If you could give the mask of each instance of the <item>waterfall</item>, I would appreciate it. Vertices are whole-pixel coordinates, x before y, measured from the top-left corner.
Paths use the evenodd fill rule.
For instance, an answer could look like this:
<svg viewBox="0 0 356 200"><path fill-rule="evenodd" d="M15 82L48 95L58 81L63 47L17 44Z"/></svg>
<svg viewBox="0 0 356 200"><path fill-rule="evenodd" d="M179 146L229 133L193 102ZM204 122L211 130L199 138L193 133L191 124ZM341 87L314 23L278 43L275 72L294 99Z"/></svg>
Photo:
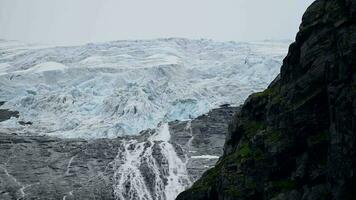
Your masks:
<svg viewBox="0 0 356 200"><path fill-rule="evenodd" d="M163 123L156 129L154 133L145 140L140 142L134 139L124 141L115 160L114 166L115 171L114 176L115 183L114 188L116 199L121 200L173 200L181 192L191 185L186 166L186 162L179 157L175 150L175 148L170 141L169 123Z"/></svg>

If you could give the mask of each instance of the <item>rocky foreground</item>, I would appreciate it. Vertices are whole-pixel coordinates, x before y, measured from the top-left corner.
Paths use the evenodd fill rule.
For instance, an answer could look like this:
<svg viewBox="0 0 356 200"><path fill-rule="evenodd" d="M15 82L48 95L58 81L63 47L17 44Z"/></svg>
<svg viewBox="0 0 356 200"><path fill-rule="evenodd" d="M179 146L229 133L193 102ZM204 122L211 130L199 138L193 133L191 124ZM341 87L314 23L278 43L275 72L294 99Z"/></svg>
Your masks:
<svg viewBox="0 0 356 200"><path fill-rule="evenodd" d="M249 200L253 199L296 200L332 199L343 200L351 200L356 198L356 68L356 0L317 0L310 6L305 14L295 41L290 47L289 52L284 61L280 74L265 91L251 95L244 104L230 125L223 155L215 167L207 172L194 184L192 188L180 194L177 200Z"/></svg>
<svg viewBox="0 0 356 200"><path fill-rule="evenodd" d="M193 120L184 122L176 121L168 123L170 137L155 138L157 130L146 130L140 136L123 138L87 140L77 139L61 139L47 136L19 135L15 133L0 133L0 200L21 199L136 199L141 196L147 199L169 199L169 195L176 195L194 182L203 172L212 167L223 152L223 148L227 126L237 108L223 106ZM171 183L170 178L186 175L186 182L172 188L166 187ZM176 166L172 166L172 160L183 164L186 174L173 174ZM19 113L12 111L0 110L3 114L1 120L5 120L11 117L16 117ZM124 155L134 156L134 152L140 152L139 157L133 165ZM173 147L174 155L168 155L163 151L166 146ZM135 181L141 182L145 185L134 185ZM148 188L143 193L140 188ZM131 173L126 173L130 170L138 170ZM129 165L129 169L124 169L125 165ZM175 188L182 189L176 192ZM146 148L140 150L141 146Z"/></svg>

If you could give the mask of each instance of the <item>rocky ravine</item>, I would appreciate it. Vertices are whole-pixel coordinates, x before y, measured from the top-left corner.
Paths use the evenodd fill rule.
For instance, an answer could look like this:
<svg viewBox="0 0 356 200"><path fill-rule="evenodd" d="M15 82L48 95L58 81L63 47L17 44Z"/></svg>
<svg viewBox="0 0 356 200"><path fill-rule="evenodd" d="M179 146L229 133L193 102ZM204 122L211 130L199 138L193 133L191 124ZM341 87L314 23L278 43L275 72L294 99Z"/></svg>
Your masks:
<svg viewBox="0 0 356 200"><path fill-rule="evenodd" d="M45 136L37 136L0 133L0 200L19 199L109 199L174 199L176 195L194 182L206 169L211 168L222 154L227 126L237 108L223 106L213 110L207 114L190 121L176 121L162 124L157 129L144 131L140 136L111 139L82 140L78 139L62 139ZM6 110L0 110L6 116L0 120L5 120L12 116L16 117L18 113Z"/></svg>
<svg viewBox="0 0 356 200"><path fill-rule="evenodd" d="M229 127L229 132L225 145L224 154L220 159L215 167L204 174L202 178L195 183L192 188L180 194L177 200L222 199L226 200L261 199L293 199L297 200L332 199L340 199L344 200L356 198L356 157L355 153L356 119L356 0L317 0L310 6L305 14L295 41L291 46L282 66L280 76L263 92L254 94L249 97Z"/></svg>

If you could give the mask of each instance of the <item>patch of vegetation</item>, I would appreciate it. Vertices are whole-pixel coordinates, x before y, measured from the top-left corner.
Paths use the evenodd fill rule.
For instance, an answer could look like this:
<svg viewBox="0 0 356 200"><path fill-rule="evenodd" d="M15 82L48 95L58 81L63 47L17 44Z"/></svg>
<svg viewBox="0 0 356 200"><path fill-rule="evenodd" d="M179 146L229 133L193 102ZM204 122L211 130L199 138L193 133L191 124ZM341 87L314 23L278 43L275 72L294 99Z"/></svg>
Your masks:
<svg viewBox="0 0 356 200"><path fill-rule="evenodd" d="M318 166L323 168L327 166L327 157L326 156L322 156L316 161L318 162Z"/></svg>
<svg viewBox="0 0 356 200"><path fill-rule="evenodd" d="M248 144L246 143L245 144L244 143L238 151L238 152L241 156L241 157L245 158L249 156L250 156L251 152L251 151Z"/></svg>
<svg viewBox="0 0 356 200"><path fill-rule="evenodd" d="M330 141L329 140L329 133L325 131L326 132L322 132L318 134L311 136L308 140L309 145L313 145L320 144L326 142Z"/></svg>
<svg viewBox="0 0 356 200"><path fill-rule="evenodd" d="M239 190L233 186L230 186L226 191L225 189L226 194L227 194L232 197L239 198L237 197L242 197L243 193Z"/></svg>
<svg viewBox="0 0 356 200"><path fill-rule="evenodd" d="M277 189L280 190L284 190L289 191L295 189L296 189L297 185L297 182L293 180L278 180L280 181L275 181L271 182L272 186Z"/></svg>
<svg viewBox="0 0 356 200"><path fill-rule="evenodd" d="M196 182L194 184L191 189L194 191L204 191L208 189L209 187L213 186L217 179L220 174L222 168L222 164L220 163L213 168L205 172L201 178Z"/></svg>
<svg viewBox="0 0 356 200"><path fill-rule="evenodd" d="M282 102L283 100L283 99L280 94L274 94L276 95L272 96L270 103L273 104L278 104Z"/></svg>
<svg viewBox="0 0 356 200"><path fill-rule="evenodd" d="M191 191L196 193L208 191L213 187L220 177L223 177L227 179L232 181L238 179L243 179L244 175L242 171L238 170L241 164L250 159L256 160L260 160L264 158L264 153L261 149L257 147L251 146L249 140L259 132L264 130L266 128L265 124L261 122L247 120L243 122L242 127L244 131L243 137L240 141L240 145L239 145L237 150L233 153L224 157L215 167L205 172L201 179L200 179L192 186ZM228 194L234 197L238 197L242 194L239 191L232 187L225 191ZM256 187L256 183L252 182L246 182L246 187L251 188ZM272 134L272 139L278 136Z"/></svg>
<svg viewBox="0 0 356 200"><path fill-rule="evenodd" d="M264 154L261 149L257 148L251 148L250 145L246 142L247 143L243 143L240 148L236 151L235 161L242 162L248 159L260 160L264 158Z"/></svg>
<svg viewBox="0 0 356 200"><path fill-rule="evenodd" d="M299 95L304 97L303 99L300 99L292 104L293 105L289 105L289 110L295 110L304 105L309 101L313 99L322 92L322 89L317 89L314 91L309 95L307 96Z"/></svg>
<svg viewBox="0 0 356 200"><path fill-rule="evenodd" d="M352 91L356 91L356 84L355 84L351 86L352 90Z"/></svg>
<svg viewBox="0 0 356 200"><path fill-rule="evenodd" d="M263 123L255 121L246 121L243 126L247 137L250 138L258 133L259 131L264 129L265 127L265 125Z"/></svg>
<svg viewBox="0 0 356 200"><path fill-rule="evenodd" d="M278 130L272 129L274 130L268 130L266 136L266 142L269 144L274 143L280 139L281 139L282 135L282 133Z"/></svg>
<svg viewBox="0 0 356 200"><path fill-rule="evenodd" d="M269 94L267 94L263 91L264 92L259 92L251 94L252 99L253 98L257 98L266 96Z"/></svg>
<svg viewBox="0 0 356 200"><path fill-rule="evenodd" d="M271 87L273 88L268 88L262 92L258 92L251 95L253 97L257 97L255 98L261 97L265 97L270 96L276 94L277 90L277 87Z"/></svg>
<svg viewBox="0 0 356 200"><path fill-rule="evenodd" d="M260 160L264 158L264 154L262 150L258 148L257 148L253 150L252 157L254 160Z"/></svg>
<svg viewBox="0 0 356 200"><path fill-rule="evenodd" d="M246 179L245 182L245 187L248 188L253 189L257 187L257 185L255 181L251 179Z"/></svg>
<svg viewBox="0 0 356 200"><path fill-rule="evenodd" d="M260 92L252 94L252 97L257 98L262 98L264 97L269 98L269 102L272 104L277 104L281 102L283 98L281 96L279 92L279 87L271 87L273 88L269 88L262 92Z"/></svg>

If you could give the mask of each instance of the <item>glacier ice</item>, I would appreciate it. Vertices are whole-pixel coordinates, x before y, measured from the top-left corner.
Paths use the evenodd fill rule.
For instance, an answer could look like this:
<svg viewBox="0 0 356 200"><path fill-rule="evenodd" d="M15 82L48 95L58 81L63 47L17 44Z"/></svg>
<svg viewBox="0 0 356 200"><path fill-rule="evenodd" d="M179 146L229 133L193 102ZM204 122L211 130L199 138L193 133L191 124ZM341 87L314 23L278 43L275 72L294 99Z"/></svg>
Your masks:
<svg viewBox="0 0 356 200"><path fill-rule="evenodd" d="M150 128L155 128L161 121L184 120L194 118L222 104L228 104L237 105L242 103L250 93L264 89L268 84L279 72L282 60L287 51L288 42L267 41L246 43L230 42L220 42L209 40L192 40L177 38L128 41L118 41L78 46L57 47L21 44L17 42L0 40L0 101L6 101L2 108L20 111L20 117L1 122L0 129L10 132L40 134L44 134L66 138L113 138L119 136L137 134L141 131ZM31 121L32 125L20 126L19 121Z"/></svg>

